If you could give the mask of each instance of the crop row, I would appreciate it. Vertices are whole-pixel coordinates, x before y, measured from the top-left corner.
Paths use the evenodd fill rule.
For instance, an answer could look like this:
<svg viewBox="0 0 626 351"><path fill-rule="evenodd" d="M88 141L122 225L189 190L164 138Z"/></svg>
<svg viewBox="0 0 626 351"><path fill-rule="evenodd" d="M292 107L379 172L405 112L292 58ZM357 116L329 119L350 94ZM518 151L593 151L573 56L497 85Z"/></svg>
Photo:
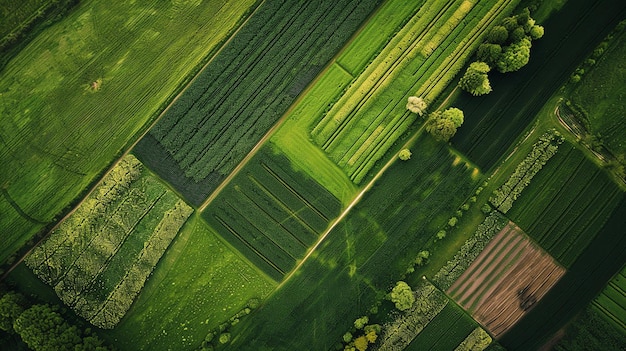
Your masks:
<svg viewBox="0 0 626 351"><path fill-rule="evenodd" d="M220 180L233 169L267 131L284 113L294 100L378 4L378 0L363 1L343 0L333 2L313 3L305 1L270 1L262 3L248 21L223 49L155 126L150 132L174 158L187 177L197 181L213 177L212 186L217 186Z"/></svg>
<svg viewBox="0 0 626 351"><path fill-rule="evenodd" d="M603 170L599 169L593 162L585 158L584 154L572 145L568 143L562 146L563 153L559 152L555 157L536 177L509 212L511 219L515 221L543 247L565 266L570 266L589 244L604 224L621 198L622 193Z"/></svg>
<svg viewBox="0 0 626 351"><path fill-rule="evenodd" d="M440 289L445 290L449 289L452 285L479 255L495 235L507 225L508 220L497 211L492 211L476 229L473 235L465 241L459 250L433 277L433 283L437 285Z"/></svg>
<svg viewBox="0 0 626 351"><path fill-rule="evenodd" d="M440 1L427 8L423 7L407 25L390 42L388 46L357 79L343 96L312 131L314 140L328 152L333 160L344 169L354 182L359 183L374 165L406 130L416 117L405 111L404 104L407 96L417 94L431 102L456 74L486 29L511 4L507 1L501 1L486 5L482 3L472 7L470 2ZM423 55L424 43L430 40L440 43L431 54ZM444 25L445 19L452 20L453 18L461 22L456 26ZM464 21L459 20L465 15L469 16Z"/></svg>
<svg viewBox="0 0 626 351"><path fill-rule="evenodd" d="M430 321L405 350L410 351L433 350L452 350L465 340L476 327L476 323L459 307L452 303L448 303L445 307L434 319Z"/></svg>
<svg viewBox="0 0 626 351"><path fill-rule="evenodd" d="M542 168L553 155L557 153L558 147L563 141L562 136L555 130L550 130L540 137L538 141L534 144L532 149L526 157L520 163L504 184L494 191L493 195L490 198L490 202L502 212L507 213L510 209L515 201L522 192L530 183L533 178Z"/></svg>
<svg viewBox="0 0 626 351"><path fill-rule="evenodd" d="M476 351L481 351L487 348L491 344L492 340L491 336L483 329L480 327L476 327L467 337L464 341L460 343L454 351L469 351L467 350Z"/></svg>
<svg viewBox="0 0 626 351"><path fill-rule="evenodd" d="M171 241L193 210L180 200L162 184L151 176L133 156L127 156L108 174L94 191L49 237L45 242L35 248L27 258L26 263L40 279L52 286L61 300L78 314L99 327L112 328L127 310L155 265ZM108 312L117 319L108 318L106 323L95 317L106 303ZM123 290L124 299L118 298L111 300L110 296L119 295L120 286ZM126 288L130 283L134 288Z"/></svg>
<svg viewBox="0 0 626 351"><path fill-rule="evenodd" d="M607 285L601 293L594 299L593 304L595 306L610 320L616 324L618 328L623 330L626 329L626 268L623 268Z"/></svg>
<svg viewBox="0 0 626 351"><path fill-rule="evenodd" d="M341 206L339 201L312 179L292 169L288 159L280 154L275 154L267 147L261 150L242 170L207 209L203 215L220 234L272 277L278 280L295 265L296 261L304 256L307 249L316 242L319 234L326 229L330 220L339 214Z"/></svg>

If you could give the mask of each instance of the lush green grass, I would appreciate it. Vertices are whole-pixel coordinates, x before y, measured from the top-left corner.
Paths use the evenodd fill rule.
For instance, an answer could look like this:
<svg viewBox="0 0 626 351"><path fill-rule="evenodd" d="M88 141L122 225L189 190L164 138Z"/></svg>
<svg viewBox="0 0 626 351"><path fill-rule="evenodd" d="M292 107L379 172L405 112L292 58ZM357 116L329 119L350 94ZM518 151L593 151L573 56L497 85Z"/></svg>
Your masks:
<svg viewBox="0 0 626 351"><path fill-rule="evenodd" d="M565 336L554 346L554 350L559 351L585 351L589 350L620 351L626 349L626 335L623 331L615 327L610 321L606 320L600 311L593 307L589 306L565 329Z"/></svg>
<svg viewBox="0 0 626 351"><path fill-rule="evenodd" d="M592 133L600 135L602 140L608 148L623 159L626 158L626 128L624 128L624 115L626 115L626 85L622 82L626 81L626 29L613 38L609 47L593 68L583 76L571 96L573 101L583 108L590 123Z"/></svg>
<svg viewBox="0 0 626 351"><path fill-rule="evenodd" d="M289 158L294 167L305 171L311 178L315 179L338 198L345 205L351 201L357 189L341 169L321 150L310 139L309 132L311 123L317 120L332 103L336 97L345 89L352 80L352 76L336 64L332 64L315 83L311 88L293 108L285 121L269 141Z"/></svg>
<svg viewBox="0 0 626 351"><path fill-rule="evenodd" d="M15 202L25 213L43 222L54 222L59 213L77 198L85 189L155 115L214 47L223 39L254 1L231 2L219 0L175 4L167 3L88 1L83 2L63 19L41 33L6 66L0 79L0 91L2 95L0 130L0 185L8 191ZM20 221L4 217L3 211L1 261L27 241L43 225L35 224L21 225Z"/></svg>
<svg viewBox="0 0 626 351"><path fill-rule="evenodd" d="M208 332L227 320L244 306L250 298L263 298L276 286L275 282L250 264L247 260L242 258L197 216L193 215L162 258L143 290L125 317L115 329L101 334L121 349L180 350L193 349L198 347Z"/></svg>
<svg viewBox="0 0 626 351"><path fill-rule="evenodd" d="M569 267L593 239L623 197L623 193L605 172L585 157L583 153L567 141L561 146L556 154L536 176L514 204L508 214L513 220L564 266Z"/></svg>
<svg viewBox="0 0 626 351"><path fill-rule="evenodd" d="M360 316L403 275L415 256L467 197L475 186L475 181L470 177L474 169L462 162L454 163L456 157L445 144L436 142L428 135L422 135L413 147L413 157L408 162L395 162L341 223L332 230L313 254L267 301L254 317L237 325L233 330L236 335L231 349L315 349L329 349L349 327L356 318Z"/></svg>
<svg viewBox="0 0 626 351"><path fill-rule="evenodd" d="M91 323L102 328L113 328L128 309L154 267L193 210L155 178L132 156L127 156L108 174L90 196L39 245L30 253L25 262L43 281L51 285L65 304Z"/></svg>
<svg viewBox="0 0 626 351"><path fill-rule="evenodd" d="M271 276L277 280L292 269L296 263L317 240L319 235L326 230L330 221L339 215L341 204L334 196L311 178L292 169L289 160L281 154L273 154L271 148L267 147L259 152L241 171L218 196L203 213L203 217L226 239Z"/></svg>
<svg viewBox="0 0 626 351"><path fill-rule="evenodd" d="M517 2L505 0L475 3L461 0L440 0L422 6L369 65L324 117L312 130L313 138L350 177L357 184L367 176L368 172L415 120L416 116L406 111L406 99L412 95L420 96L431 103L453 78L480 42L487 29L512 10ZM407 11L407 17L413 14Z"/></svg>
<svg viewBox="0 0 626 351"><path fill-rule="evenodd" d="M626 268L623 268L607 285L597 298L594 300L593 304L610 322L614 323L616 327L626 334Z"/></svg>
<svg viewBox="0 0 626 351"><path fill-rule="evenodd" d="M167 151L162 157L172 157L184 173L183 178L167 179L176 187L189 181L207 181L210 185L197 190L206 196L225 178L286 111L296 98L339 50L375 8L380 4L381 0L343 0L314 3L306 1L264 1L237 35L224 48L211 64L199 75L198 79L172 107L150 132ZM157 162L152 168L164 176L171 175L170 170L160 167ZM135 151L140 156L161 151L141 148ZM182 195L189 197L187 190Z"/></svg>

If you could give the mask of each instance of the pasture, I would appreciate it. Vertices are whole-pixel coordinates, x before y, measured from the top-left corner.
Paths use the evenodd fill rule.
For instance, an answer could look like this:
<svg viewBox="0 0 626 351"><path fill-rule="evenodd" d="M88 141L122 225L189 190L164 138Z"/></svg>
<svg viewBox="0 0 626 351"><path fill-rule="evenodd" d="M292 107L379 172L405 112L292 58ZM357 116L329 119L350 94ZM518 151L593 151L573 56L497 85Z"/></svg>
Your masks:
<svg viewBox="0 0 626 351"><path fill-rule="evenodd" d="M197 348L201 344L208 332L225 322L235 313L245 307L250 298L265 298L276 286L275 282L253 266L209 227L198 215L192 215L154 270L152 275L128 312L115 329L103 334L121 349L166 350L184 350Z"/></svg>
<svg viewBox="0 0 626 351"><path fill-rule="evenodd" d="M338 225L333 228L313 254L305 261L296 273L287 280L269 297L250 322L244 321L232 329L236 335L230 348L235 349L267 348L288 349L329 349L354 320L359 317L402 276L416 255L470 195L478 180L471 177L475 169L463 162L455 162L456 157L444 143L439 143L424 133L413 144L414 155L408 162L395 162Z"/></svg>
<svg viewBox="0 0 626 351"><path fill-rule="evenodd" d="M623 83L626 79L626 68L624 62L626 55L626 30L622 30L611 41L609 46L594 67L590 68L571 94L572 100L584 110L590 126L590 132L600 136L605 145L623 161L626 156L626 130L623 119L618 117L626 115L626 109L623 104L625 91Z"/></svg>
<svg viewBox="0 0 626 351"><path fill-rule="evenodd" d="M265 147L253 158L216 198L203 213L203 217L230 243L270 276L279 281L285 273L289 272L317 240L320 234L326 230L330 221L339 215L341 204L335 197L315 181L304 174L293 170L289 161L283 154L274 154L270 147Z"/></svg>
<svg viewBox="0 0 626 351"><path fill-rule="evenodd" d="M78 314L97 327L108 329L113 328L125 314L166 249L193 210L157 180L132 156L127 156L107 175L93 193L84 200L75 212L62 222L44 242L34 248L25 262L41 280L52 286L61 300Z"/></svg>
<svg viewBox="0 0 626 351"><path fill-rule="evenodd" d="M623 197L623 192L612 180L605 171L599 168L571 143L567 142L560 146L559 151L533 179L508 212L508 216L565 267L569 267L586 248L603 226Z"/></svg>
<svg viewBox="0 0 626 351"><path fill-rule="evenodd" d="M196 190L206 197L217 186L250 151L254 146L283 115L296 98L339 50L369 15L379 5L380 0L357 1L353 0L314 3L306 1L269 1L261 3L255 12L223 49L199 75L197 79L151 130L150 134L160 143L167 152L156 156L149 154L162 151L139 146L135 152L140 159L171 157L181 170L172 178L170 169L160 167L158 163L148 165L182 192L185 198L198 195L184 192L186 183L206 181L208 186Z"/></svg>
<svg viewBox="0 0 626 351"><path fill-rule="evenodd" d="M521 229L511 222L496 235L475 260L447 291L450 296L462 306L495 337L499 337L508 331L526 312L532 308L561 277L566 272L549 255L527 238Z"/></svg>
<svg viewBox="0 0 626 351"><path fill-rule="evenodd" d="M66 17L42 31L7 64L0 77L0 91L2 95L0 129L0 185L10 197L15 210L9 209L6 198L0 202L3 211L0 230L3 244L0 254L0 262L4 262L8 256L22 246L47 223L54 223L75 204L121 152L131 144L197 69L198 65L228 36L254 1L158 2L111 2L86 0L77 5Z"/></svg>
<svg viewBox="0 0 626 351"><path fill-rule="evenodd" d="M394 143L415 122L416 116L405 110L406 99L413 94L419 96L431 103L454 77L481 41L482 36L490 27L512 11L517 1L502 0L478 3L464 0L440 0L421 7L388 42L379 54L352 83L348 89L313 128L311 133L315 142L341 167L356 184L361 182L378 160L382 158ZM341 64L342 56L336 63Z"/></svg>

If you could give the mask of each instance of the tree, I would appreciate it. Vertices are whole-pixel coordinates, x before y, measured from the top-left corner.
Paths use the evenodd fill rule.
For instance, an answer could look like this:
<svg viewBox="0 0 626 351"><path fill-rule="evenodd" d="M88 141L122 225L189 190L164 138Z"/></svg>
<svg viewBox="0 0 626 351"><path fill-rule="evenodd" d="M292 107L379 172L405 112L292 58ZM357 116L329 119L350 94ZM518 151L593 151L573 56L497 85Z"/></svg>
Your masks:
<svg viewBox="0 0 626 351"><path fill-rule="evenodd" d="M405 161L409 160L412 154L409 149L402 149L399 153L398 155L399 159Z"/></svg>
<svg viewBox="0 0 626 351"><path fill-rule="evenodd" d="M544 34L544 27L543 27L539 25L534 25L530 28L529 33L530 37L534 40L540 39Z"/></svg>
<svg viewBox="0 0 626 351"><path fill-rule="evenodd" d="M220 344L225 344L229 342L231 338L231 334L229 333L223 333L219 336L219 340L218 338Z"/></svg>
<svg viewBox="0 0 626 351"><path fill-rule="evenodd" d="M531 44L529 39L525 38L520 41L512 44L504 49L498 60L496 64L497 69L502 73L517 71L528 63L530 56L530 50Z"/></svg>
<svg viewBox="0 0 626 351"><path fill-rule="evenodd" d="M15 320L22 314L25 309L27 302L23 295L12 291L5 294L0 300L0 329L11 334L14 333L13 325Z"/></svg>
<svg viewBox="0 0 626 351"><path fill-rule="evenodd" d="M497 44L503 44L507 41L509 33L507 29L503 26L501 25L497 25L492 28L489 33L487 37L487 42Z"/></svg>
<svg viewBox="0 0 626 351"><path fill-rule="evenodd" d="M76 326L71 326L65 321L61 315L48 305L34 305L23 312L14 322L14 329L28 346L35 351L44 350L74 350L75 347L82 344L81 333Z"/></svg>
<svg viewBox="0 0 626 351"><path fill-rule="evenodd" d="M457 108L449 108L442 112L434 112L427 121L425 126L427 131L433 135L438 140L448 141L456 132L457 128L462 125L464 117L463 112Z"/></svg>
<svg viewBox="0 0 626 351"><path fill-rule="evenodd" d="M369 321L369 317L368 316L364 316L355 320L354 325L356 329L363 329L365 326Z"/></svg>
<svg viewBox="0 0 626 351"><path fill-rule="evenodd" d="M410 309L414 302L415 298L411 289L407 283L403 281L398 281L395 286L392 290L390 296L391 301L395 304L395 306L398 310L403 311Z"/></svg>
<svg viewBox="0 0 626 351"><path fill-rule="evenodd" d="M367 350L368 346L368 341L365 336L359 336L361 337L356 338L354 342L354 345L357 350L362 351L363 351Z"/></svg>
<svg viewBox="0 0 626 351"><path fill-rule="evenodd" d="M526 35L526 33L523 27L517 27L516 29L511 32L510 37L511 42L516 43L514 42L518 42L523 39Z"/></svg>
<svg viewBox="0 0 626 351"><path fill-rule="evenodd" d="M488 77L487 72L489 72L490 68L488 64L484 62L473 62L468 68L465 73L463 77L459 80L459 87L475 96L487 94L492 91Z"/></svg>
<svg viewBox="0 0 626 351"><path fill-rule="evenodd" d="M478 61L486 62L490 67L494 67L496 63L502 52L502 47L498 44L484 43L479 46L477 50L477 55Z"/></svg>
<svg viewBox="0 0 626 351"><path fill-rule="evenodd" d="M410 111L419 115L419 116L423 116L427 107L426 103L422 98L414 96L410 96L407 103L406 108Z"/></svg>
<svg viewBox="0 0 626 351"><path fill-rule="evenodd" d="M352 335L350 332L346 332L343 336L343 341L347 343L350 343L348 342L352 341L353 336Z"/></svg>

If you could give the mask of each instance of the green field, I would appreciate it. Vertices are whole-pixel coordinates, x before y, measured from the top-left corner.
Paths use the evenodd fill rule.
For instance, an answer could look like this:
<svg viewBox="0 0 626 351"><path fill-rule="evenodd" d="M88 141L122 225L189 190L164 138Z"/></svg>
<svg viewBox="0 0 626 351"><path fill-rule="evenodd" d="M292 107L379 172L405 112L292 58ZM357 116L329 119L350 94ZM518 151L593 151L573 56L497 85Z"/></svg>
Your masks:
<svg viewBox="0 0 626 351"><path fill-rule="evenodd" d="M394 163L359 203L328 235L306 262L271 296L250 322L245 321L235 327L238 335L233 341L232 349L266 348L285 349L328 349L340 338L343 331L375 301L376 295L387 292L388 286L401 277L419 250L428 242L470 194L477 181L471 177L475 169L458 160L445 144L436 142L428 135L422 135L413 145L414 157L406 163Z"/></svg>
<svg viewBox="0 0 626 351"><path fill-rule="evenodd" d="M161 260L141 293L125 317L115 329L103 335L122 350L184 350L197 348L208 333L229 318L247 304L250 298L263 298L269 294L277 284L242 258L195 214L190 219Z"/></svg>
<svg viewBox="0 0 626 351"><path fill-rule="evenodd" d="M270 148L264 148L252 159L218 196L203 213L203 217L229 242L270 276L278 281L294 267L296 263L318 239L319 235L326 230L330 221L338 216L342 205L334 196L312 179L293 170L288 159L281 154L274 154Z"/></svg>
<svg viewBox="0 0 626 351"><path fill-rule="evenodd" d="M522 194L507 214L513 220L564 266L569 267L584 250L604 224L622 198L624 194L605 172L584 156L582 152L570 143L564 143L556 154L536 176Z"/></svg>
<svg viewBox="0 0 626 351"><path fill-rule="evenodd" d="M485 31L512 10L517 2L505 0L475 3L461 0L441 0L420 8L358 77L354 81L351 86L315 126L312 131L313 138L350 177L358 185L378 160L382 158L393 144L413 123L416 116L406 111L406 99L413 94L432 102L454 77L479 44Z"/></svg>
<svg viewBox="0 0 626 351"><path fill-rule="evenodd" d="M254 146L283 115L296 98L339 50L374 9L380 4L380 0L343 0L314 3L305 1L264 1L249 20L211 63L202 71L197 80L150 131L151 136L162 146L163 150L139 144L135 152L141 160L167 157L173 159L179 170L174 175L170 166L163 168L158 161L149 165L167 181L174 185L191 203L200 204L251 150ZM203 186L193 186L199 182Z"/></svg>
<svg viewBox="0 0 626 351"><path fill-rule="evenodd" d="M612 279L596 299L593 301L593 305L610 321L615 324L616 327L626 334L626 268L624 268Z"/></svg>
<svg viewBox="0 0 626 351"><path fill-rule="evenodd" d="M100 328L112 329L125 314L160 258L185 222L193 210L156 179L132 156L127 156L105 177L103 181L57 229L53 230L49 237L29 254L25 262L41 280L52 286L61 300L79 315Z"/></svg>
<svg viewBox="0 0 626 351"><path fill-rule="evenodd" d="M255 1L232 2L215 0L200 3L186 2L177 3L111 2L88 0L82 2L63 19L40 33L5 67L0 78L0 92L2 96L0 130L0 182L5 198L0 203L2 214L0 222L3 246L0 252L1 263L47 223L56 222L58 215L79 199L86 189L156 115L205 58L228 34ZM15 206L28 217L20 220L20 212L9 208L7 193Z"/></svg>
<svg viewBox="0 0 626 351"><path fill-rule="evenodd" d="M403 350L411 351L434 350L455 350L477 326L476 322L470 317L459 307L453 303L448 303L444 308L434 319L430 321L411 343Z"/></svg>
<svg viewBox="0 0 626 351"><path fill-rule="evenodd" d="M624 82L626 78L626 30L623 30L612 39L611 44L603 55L578 84L571 96L573 102L582 107L589 122L592 134L600 135L605 145L623 161L626 157L626 130L623 117L626 113L626 108L624 104L624 97L626 93Z"/></svg>
<svg viewBox="0 0 626 351"><path fill-rule="evenodd" d="M39 10L44 10L49 6L52 1L48 0L39 0L17 1L5 0L0 2L0 18L4 19L0 23L0 39L5 39L5 37L20 27L20 26L29 21L30 18L35 16Z"/></svg>

